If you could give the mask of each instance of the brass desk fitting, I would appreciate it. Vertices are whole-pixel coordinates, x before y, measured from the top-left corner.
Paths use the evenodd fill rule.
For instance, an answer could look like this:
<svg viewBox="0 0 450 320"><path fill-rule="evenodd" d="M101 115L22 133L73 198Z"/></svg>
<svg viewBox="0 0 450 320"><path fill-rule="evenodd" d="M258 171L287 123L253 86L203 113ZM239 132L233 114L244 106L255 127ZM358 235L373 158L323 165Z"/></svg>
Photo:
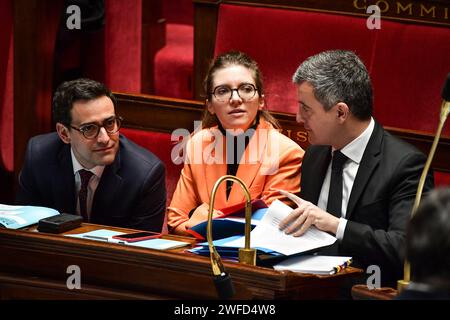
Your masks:
<svg viewBox="0 0 450 320"><path fill-rule="evenodd" d="M250 247L251 217L252 213L251 200L251 196L248 188L242 180L232 175L225 175L218 179L215 184L212 191L209 207L207 230L207 238L210 252L210 256L212 268L215 275L218 275L222 273L224 269L220 259L220 256L213 245L212 228L212 219L216 194L219 186L223 181L230 180L238 183L244 191L246 197L245 212L245 248L239 248L239 262L245 264L256 265L256 250Z"/></svg>
<svg viewBox="0 0 450 320"><path fill-rule="evenodd" d="M441 110L438 128L428 157L420 178L415 200L411 214L411 218L413 217L417 210L420 204L423 189L426 178L439 141L443 127L448 116L450 112L450 103L444 99L441 106ZM404 270L404 278L397 281L397 290L399 294L409 285L410 279L410 274L411 268L409 263L405 257Z"/></svg>

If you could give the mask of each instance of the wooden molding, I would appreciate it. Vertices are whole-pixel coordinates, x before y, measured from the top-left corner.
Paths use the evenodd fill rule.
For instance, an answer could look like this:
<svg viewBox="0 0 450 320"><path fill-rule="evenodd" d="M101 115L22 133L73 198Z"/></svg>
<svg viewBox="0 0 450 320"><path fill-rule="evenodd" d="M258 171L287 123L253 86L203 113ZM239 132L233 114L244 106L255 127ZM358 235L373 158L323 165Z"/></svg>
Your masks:
<svg viewBox="0 0 450 320"><path fill-rule="evenodd" d="M409 0L337 0L333 1L325 0L305 0L301 1L295 0L223 0L219 1L215 0L193 0L194 5L208 6L218 6L221 4L228 4L282 9L311 11L324 13L339 14L364 17L368 17L370 14L366 13L368 5L377 5L380 9L382 19L398 21L409 23L415 23L446 27L450 27L450 3L445 0L421 0L417 1Z"/></svg>

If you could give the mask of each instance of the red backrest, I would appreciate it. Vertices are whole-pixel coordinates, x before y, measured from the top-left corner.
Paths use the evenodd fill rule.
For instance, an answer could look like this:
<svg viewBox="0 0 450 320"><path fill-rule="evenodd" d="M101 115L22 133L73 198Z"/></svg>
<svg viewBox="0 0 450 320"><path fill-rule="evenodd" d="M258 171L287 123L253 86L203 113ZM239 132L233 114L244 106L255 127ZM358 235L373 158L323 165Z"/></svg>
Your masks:
<svg viewBox="0 0 450 320"><path fill-rule="evenodd" d="M171 151L174 144L171 140L171 134L167 133L154 132L134 129L126 128L122 128L121 133L137 144L149 150L159 158L166 166L166 178L167 200L167 204L169 204L179 178L181 170L183 166L174 164L171 158Z"/></svg>
<svg viewBox="0 0 450 320"><path fill-rule="evenodd" d="M258 62L263 73L268 107L271 110L292 113L297 112L296 92L291 80L293 74L301 62L309 56L329 49L345 49L355 51L365 63L372 77L374 89L374 114L383 125L409 129L422 130L432 133L436 130L441 99L440 94L442 85L450 68L450 29L443 27L436 27L381 20L381 30L368 30L365 18L334 14L269 8L262 8L234 5L220 5L215 48L215 54L234 49L246 52ZM450 125L443 130L443 135L450 135Z"/></svg>
<svg viewBox="0 0 450 320"><path fill-rule="evenodd" d="M0 19L2 27L0 34L0 167L12 172L14 168L13 157L13 82L13 9L11 0L0 0Z"/></svg>

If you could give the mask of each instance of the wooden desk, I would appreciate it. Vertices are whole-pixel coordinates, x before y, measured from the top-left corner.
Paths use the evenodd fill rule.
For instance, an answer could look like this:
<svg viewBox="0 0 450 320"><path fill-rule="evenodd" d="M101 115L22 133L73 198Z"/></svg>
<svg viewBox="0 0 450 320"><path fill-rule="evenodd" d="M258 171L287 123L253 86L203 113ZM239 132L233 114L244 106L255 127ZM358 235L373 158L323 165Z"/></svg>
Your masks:
<svg viewBox="0 0 450 320"><path fill-rule="evenodd" d="M0 299L188 299L216 299L217 295L212 280L212 274L209 259L184 252L180 249L161 251L69 237L59 235L40 233L31 228L27 230L14 230L0 229ZM363 271L350 267L336 275L320 276L281 271L260 267L254 267L231 262L224 262L225 267L232 278L236 289L235 299L327 299L338 298L339 288L345 280ZM70 265L78 265L81 270L81 289L69 290L66 286L67 278L71 275L65 272ZM131 231L124 229L86 224L70 233L81 233L100 228L106 228L121 231ZM167 235L166 238L194 241L190 238Z"/></svg>
<svg viewBox="0 0 450 320"><path fill-rule="evenodd" d="M353 300L390 300L395 299L398 294L397 290L388 287L384 287L370 290L366 285L356 285L352 287L351 293Z"/></svg>

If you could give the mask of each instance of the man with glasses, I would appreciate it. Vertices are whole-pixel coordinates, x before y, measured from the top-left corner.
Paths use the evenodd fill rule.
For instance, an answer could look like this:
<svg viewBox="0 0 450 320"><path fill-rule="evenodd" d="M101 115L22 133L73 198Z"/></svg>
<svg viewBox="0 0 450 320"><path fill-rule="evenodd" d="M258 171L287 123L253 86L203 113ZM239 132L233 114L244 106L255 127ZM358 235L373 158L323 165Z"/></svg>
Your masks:
<svg viewBox="0 0 450 320"><path fill-rule="evenodd" d="M147 150L138 146L119 134L122 119L116 113L116 101L110 90L104 85L90 79L79 79L62 83L53 97L53 114L56 125L56 132L33 137L28 144L23 168L19 176L19 188L16 199L18 204L50 207L62 212L82 215L85 222L161 232L164 220L166 197L164 165L156 156Z"/></svg>

